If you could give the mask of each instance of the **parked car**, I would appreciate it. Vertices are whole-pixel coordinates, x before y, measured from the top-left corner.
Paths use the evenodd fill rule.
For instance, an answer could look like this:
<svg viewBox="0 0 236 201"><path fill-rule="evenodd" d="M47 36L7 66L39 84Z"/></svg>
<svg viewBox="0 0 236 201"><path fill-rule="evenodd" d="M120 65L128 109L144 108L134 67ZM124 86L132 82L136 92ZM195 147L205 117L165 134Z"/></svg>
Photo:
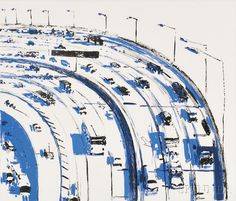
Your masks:
<svg viewBox="0 0 236 201"><path fill-rule="evenodd" d="M94 144L97 145L106 145L106 136L90 136L90 141L93 146Z"/></svg>
<svg viewBox="0 0 236 201"><path fill-rule="evenodd" d="M147 69L151 71L153 73L158 72L158 74L164 73L163 72L162 68L158 65L151 62L150 62L148 63L147 64Z"/></svg>
<svg viewBox="0 0 236 201"><path fill-rule="evenodd" d="M201 123L203 128L207 135L210 135L211 132L209 127L206 121L206 119L203 119Z"/></svg>
<svg viewBox="0 0 236 201"><path fill-rule="evenodd" d="M161 120L161 121L163 124L168 126L171 125L172 119L171 114L169 112L163 111L160 113L159 112L159 116Z"/></svg>
<svg viewBox="0 0 236 201"><path fill-rule="evenodd" d="M113 78L105 78L107 77L103 78L104 82L105 82L112 85L112 84L116 83L115 82Z"/></svg>
<svg viewBox="0 0 236 201"><path fill-rule="evenodd" d="M141 77L137 77L136 79L135 77L135 82L137 86L141 87L142 89L146 89L150 88L150 83L146 80Z"/></svg>
<svg viewBox="0 0 236 201"><path fill-rule="evenodd" d="M213 153L209 151L202 151L199 157L199 164L200 166L211 165L214 163Z"/></svg>
<svg viewBox="0 0 236 201"><path fill-rule="evenodd" d="M159 190L158 185L157 179L154 172L149 172L148 170L147 175L147 176L145 184L146 194L148 195L152 194L156 194L158 191Z"/></svg>
<svg viewBox="0 0 236 201"><path fill-rule="evenodd" d="M119 64L116 62L111 62L110 65L111 67L120 68L121 67L120 64Z"/></svg>
<svg viewBox="0 0 236 201"><path fill-rule="evenodd" d="M61 44L58 44L60 45L54 48L56 49L66 49L66 47Z"/></svg>
<svg viewBox="0 0 236 201"><path fill-rule="evenodd" d="M122 86L117 86L117 88L120 92L122 96L126 95L130 95L130 92L126 87Z"/></svg>
<svg viewBox="0 0 236 201"><path fill-rule="evenodd" d="M87 42L91 42L90 41L94 42L94 43L96 46L98 42L99 45L103 45L103 39L102 41L101 36L95 35L89 35L85 38L87 38Z"/></svg>
<svg viewBox="0 0 236 201"><path fill-rule="evenodd" d="M91 145L89 154L92 155L99 156L100 155L104 155L105 146L103 145Z"/></svg>
<svg viewBox="0 0 236 201"><path fill-rule="evenodd" d="M172 87L174 91L178 96L178 97L181 102L186 101L188 100L188 96L187 92L183 86L179 83L177 82L173 82L172 85Z"/></svg>
<svg viewBox="0 0 236 201"><path fill-rule="evenodd" d="M171 188L176 189L180 189L184 187L184 184L183 171L181 167L172 167L170 170L171 186Z"/></svg>

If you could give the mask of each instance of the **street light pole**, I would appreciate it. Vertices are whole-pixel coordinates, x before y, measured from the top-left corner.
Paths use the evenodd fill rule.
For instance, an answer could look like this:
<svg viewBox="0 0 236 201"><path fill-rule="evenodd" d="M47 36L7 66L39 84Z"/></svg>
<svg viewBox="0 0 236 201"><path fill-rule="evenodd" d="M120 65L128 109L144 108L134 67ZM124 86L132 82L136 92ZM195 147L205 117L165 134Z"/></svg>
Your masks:
<svg viewBox="0 0 236 201"><path fill-rule="evenodd" d="M176 44L177 46L176 42L177 44L176 37L176 29L177 28L173 27L163 24L157 24L161 27L165 27L169 29L174 31L174 37L173 52L173 64L175 62L176 56Z"/></svg>
<svg viewBox="0 0 236 201"><path fill-rule="evenodd" d="M44 10L41 12L46 13L47 13L48 17L48 26L50 26L50 14L49 10Z"/></svg>
<svg viewBox="0 0 236 201"><path fill-rule="evenodd" d="M7 25L7 20L6 9L1 9L1 11L3 11L5 15L5 25Z"/></svg>
<svg viewBox="0 0 236 201"><path fill-rule="evenodd" d="M30 13L30 24L32 27L32 11L33 10L29 9L26 11Z"/></svg>
<svg viewBox="0 0 236 201"><path fill-rule="evenodd" d="M73 26L71 27L75 28L75 11L73 10L67 10L67 12L72 12L73 16Z"/></svg>
<svg viewBox="0 0 236 201"><path fill-rule="evenodd" d="M225 116L226 100L226 89L225 76L224 61L220 59L213 56L206 52L201 50L202 49L195 48L191 48L194 49L198 52L200 52L206 56L207 56L221 63L222 76L223 92L223 106L222 123L222 143L224 147L224 142L225 126Z"/></svg>
<svg viewBox="0 0 236 201"><path fill-rule="evenodd" d="M207 52L208 46L207 48L207 44L201 43L194 41L181 37L180 36L180 40L186 43L189 43L199 45L203 47L204 47L205 52ZM207 81L208 77L207 60L207 56L205 54L205 60L204 58L205 66L205 97L207 94L207 89L208 85Z"/></svg>
<svg viewBox="0 0 236 201"><path fill-rule="evenodd" d="M103 16L105 21L105 31L107 31L107 15L102 13L98 13L99 16Z"/></svg>
<svg viewBox="0 0 236 201"><path fill-rule="evenodd" d="M137 33L138 35L137 30L138 26L137 28L138 24L138 19L134 17L128 16L130 17L125 18L127 19L131 19L135 20L135 41L137 44Z"/></svg>
<svg viewBox="0 0 236 201"><path fill-rule="evenodd" d="M15 11L16 24L15 22L16 26L18 23L17 13L17 9L15 8L13 8L10 10Z"/></svg>

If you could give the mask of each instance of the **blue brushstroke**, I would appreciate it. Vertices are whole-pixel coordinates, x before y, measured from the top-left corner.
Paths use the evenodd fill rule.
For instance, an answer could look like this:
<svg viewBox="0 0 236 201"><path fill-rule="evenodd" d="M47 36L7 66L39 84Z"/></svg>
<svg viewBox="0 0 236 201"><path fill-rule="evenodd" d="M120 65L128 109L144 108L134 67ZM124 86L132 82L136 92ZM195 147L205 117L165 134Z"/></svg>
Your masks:
<svg viewBox="0 0 236 201"><path fill-rule="evenodd" d="M2 120L8 122L6 126L1 126L1 132L9 132L9 135L5 135L5 141L7 141L11 142L15 149L15 158L19 163L22 172L25 173L28 178L30 184L31 190L29 197L29 201L34 201L38 200L38 171L37 164L34 151L30 141L28 135L18 121L6 113L2 111L0 111ZM17 194L19 194L19 190L18 187L20 186L12 185L11 190L10 188L10 193Z"/></svg>

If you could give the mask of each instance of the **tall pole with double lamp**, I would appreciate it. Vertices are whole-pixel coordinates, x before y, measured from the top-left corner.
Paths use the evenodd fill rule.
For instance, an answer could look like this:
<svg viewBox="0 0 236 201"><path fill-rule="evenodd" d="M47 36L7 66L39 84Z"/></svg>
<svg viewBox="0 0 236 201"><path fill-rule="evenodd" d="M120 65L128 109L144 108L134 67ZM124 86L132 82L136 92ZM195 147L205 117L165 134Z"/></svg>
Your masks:
<svg viewBox="0 0 236 201"><path fill-rule="evenodd" d="M173 64L175 62L176 58L176 28L165 24L157 24L161 27L166 28L170 30L174 31L174 37L173 52Z"/></svg>
<svg viewBox="0 0 236 201"><path fill-rule="evenodd" d="M67 10L68 14L69 12L72 13L73 20L73 24L72 27L75 28L75 11L73 10Z"/></svg>
<svg viewBox="0 0 236 201"><path fill-rule="evenodd" d="M201 43L187 39L186 38L180 37L180 40L183 42L193 44L199 45L203 47L205 51L206 53L208 48L207 45L208 44ZM206 54L204 59L205 67L205 96L207 96L207 88L208 86L207 81L208 77L207 73L208 75L207 62L207 57Z"/></svg>
<svg viewBox="0 0 236 201"><path fill-rule="evenodd" d="M138 24L138 19L134 17L130 16L125 19L131 19L135 21L135 41L137 44L137 39L138 33L137 32L138 26L137 28Z"/></svg>
<svg viewBox="0 0 236 201"><path fill-rule="evenodd" d="M98 13L99 16L103 16L105 21L104 22L104 26L106 32L107 30L107 15L103 13Z"/></svg>
<svg viewBox="0 0 236 201"><path fill-rule="evenodd" d="M17 13L17 9L15 8L10 9L13 11L15 11L15 24L18 25L18 20Z"/></svg>
<svg viewBox="0 0 236 201"><path fill-rule="evenodd" d="M48 20L48 24L46 25L50 26L50 11L48 10L42 10L43 13L47 13Z"/></svg>
<svg viewBox="0 0 236 201"><path fill-rule="evenodd" d="M29 12L30 16L30 24L32 27L32 9L28 9L27 12Z"/></svg>

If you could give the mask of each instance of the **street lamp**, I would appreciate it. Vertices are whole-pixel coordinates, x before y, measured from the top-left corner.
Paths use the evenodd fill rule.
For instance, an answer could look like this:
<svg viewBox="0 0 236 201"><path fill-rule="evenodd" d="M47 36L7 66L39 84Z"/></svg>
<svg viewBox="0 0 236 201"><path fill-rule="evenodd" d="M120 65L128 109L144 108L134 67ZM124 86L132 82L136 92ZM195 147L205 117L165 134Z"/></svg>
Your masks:
<svg viewBox="0 0 236 201"><path fill-rule="evenodd" d="M205 52L207 52L207 44L201 43L186 39L187 38L180 37L180 39L182 42L194 44L199 45L203 47L204 47ZM207 93L207 86L208 88L207 84L207 80L208 76L207 77L208 72L207 67L207 57L205 54L205 60L204 58L205 62L205 96Z"/></svg>
<svg viewBox="0 0 236 201"><path fill-rule="evenodd" d="M16 26L18 24L17 13L17 9L15 8L10 9L13 11L15 11L16 24L15 22Z"/></svg>
<svg viewBox="0 0 236 201"><path fill-rule="evenodd" d="M75 25L75 11L73 10L67 10L67 12L72 12L73 18L73 26L72 26L74 29Z"/></svg>
<svg viewBox="0 0 236 201"><path fill-rule="evenodd" d="M6 9L1 9L1 11L3 11L5 15L5 25L7 25L7 20Z"/></svg>
<svg viewBox="0 0 236 201"><path fill-rule="evenodd" d="M165 27L169 29L174 31L174 45L173 50L174 48L173 53L173 62L175 62L176 52L176 28L163 24L158 24L159 26L164 28Z"/></svg>
<svg viewBox="0 0 236 201"><path fill-rule="evenodd" d="M199 52L221 63L222 75L223 91L223 106L222 123L222 143L224 147L224 141L225 125L225 113L226 101L226 97L225 80L225 76L224 61L211 55L208 53L202 50L197 48L192 48L191 46L191 49L193 49L197 52Z"/></svg>
<svg viewBox="0 0 236 201"><path fill-rule="evenodd" d="M48 17L48 26L50 26L50 14L49 10L42 10L43 13L47 13Z"/></svg>
<svg viewBox="0 0 236 201"><path fill-rule="evenodd" d="M32 27L32 9L29 9L26 11L30 13L30 24Z"/></svg>
<svg viewBox="0 0 236 201"><path fill-rule="evenodd" d="M138 19L131 16L130 16L125 19L131 19L135 20L135 41L137 44L137 25Z"/></svg>
<svg viewBox="0 0 236 201"><path fill-rule="evenodd" d="M98 13L99 16L103 16L105 20L105 31L107 31L107 15L102 13Z"/></svg>

